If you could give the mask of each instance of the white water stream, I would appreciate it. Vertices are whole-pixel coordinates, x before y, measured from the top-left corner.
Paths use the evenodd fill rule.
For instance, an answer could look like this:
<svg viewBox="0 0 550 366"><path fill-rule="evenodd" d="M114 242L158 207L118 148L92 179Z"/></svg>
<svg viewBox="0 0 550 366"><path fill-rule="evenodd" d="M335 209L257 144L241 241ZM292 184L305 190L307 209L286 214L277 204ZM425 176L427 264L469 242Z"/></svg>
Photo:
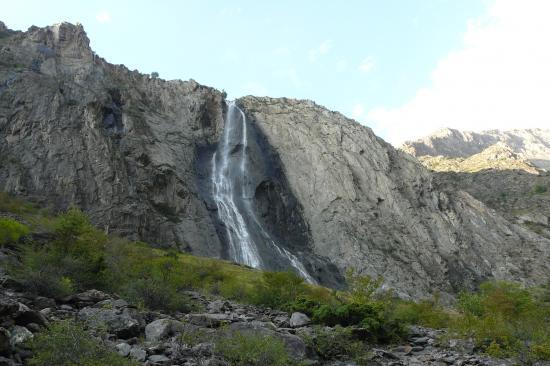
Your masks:
<svg viewBox="0 0 550 366"><path fill-rule="evenodd" d="M311 283L317 282L309 274L297 257L284 248L277 245L258 219L252 206L254 192L250 192L247 149L248 143L247 122L245 114L234 102L229 102L223 135L217 149L212 158L212 175L213 197L218 209L218 216L224 224L229 245L229 255L233 261L257 268L262 268L262 262L258 247L248 225L254 225L264 241L272 248L270 255L276 255L281 257L287 262L307 281Z"/></svg>

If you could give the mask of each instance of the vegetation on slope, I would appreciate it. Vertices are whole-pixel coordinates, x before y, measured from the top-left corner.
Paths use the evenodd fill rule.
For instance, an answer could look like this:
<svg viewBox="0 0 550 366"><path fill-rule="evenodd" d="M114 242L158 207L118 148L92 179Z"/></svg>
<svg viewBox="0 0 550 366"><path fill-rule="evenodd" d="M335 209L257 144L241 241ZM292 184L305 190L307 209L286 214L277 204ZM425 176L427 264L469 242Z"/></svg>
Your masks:
<svg viewBox="0 0 550 366"><path fill-rule="evenodd" d="M368 357L350 329L359 329L363 335L361 341L380 342L398 341L406 332L406 325L415 324L438 328L448 328L451 335L474 339L478 348L494 356L518 356L525 361L550 359L550 287L526 289L516 284L504 282L489 282L482 285L479 292L459 294L456 310L443 309L436 298L418 302L406 302L394 298L391 293L380 293L381 280L358 275L351 271L347 272L348 290L336 291L306 284L292 272L264 272L216 259L197 257L168 250L153 249L146 244L108 236L91 225L86 215L74 207L54 218L27 204L2 195L0 199L0 209L20 216L29 225L4 225L4 235L18 251L20 262L10 268L10 272L26 291L41 295L58 298L88 289L95 288L118 294L133 303L154 310L187 312L195 306L183 290L194 289L247 303L306 313L320 326L308 341L318 354L330 356L334 352L345 353L357 361ZM43 243L19 238L37 227L50 229L52 239ZM229 343L219 347L229 354L237 347L250 347L253 356L260 345L250 345L246 339L234 339ZM53 352L54 343L43 342L34 349ZM336 332L326 333L324 325L335 326Z"/></svg>

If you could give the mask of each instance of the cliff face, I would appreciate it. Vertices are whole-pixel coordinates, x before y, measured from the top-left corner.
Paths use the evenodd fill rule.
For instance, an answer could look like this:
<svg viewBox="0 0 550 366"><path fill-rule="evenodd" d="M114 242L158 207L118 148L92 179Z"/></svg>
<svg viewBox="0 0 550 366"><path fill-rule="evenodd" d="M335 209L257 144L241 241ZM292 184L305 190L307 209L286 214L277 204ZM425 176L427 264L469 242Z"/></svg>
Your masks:
<svg viewBox="0 0 550 366"><path fill-rule="evenodd" d="M328 256L341 269L351 266L367 274L384 276L387 285L398 289L403 293L418 297L436 290L451 293L489 278L541 281L548 278L550 241L510 223L465 192L440 190L435 188L432 175L408 154L396 150L373 134L371 130L337 113L331 112L308 101L248 97L238 100L279 156L286 176L293 193L303 206L305 219L309 223L314 243L313 252Z"/></svg>
<svg viewBox="0 0 550 366"><path fill-rule="evenodd" d="M97 224L112 232L158 245L174 245L202 256L227 257L227 240L212 197L212 155L223 130L226 108L222 92L191 82L157 80L106 62L91 51L82 27L65 23L45 28L32 28L26 33L0 30L0 189L45 203L59 209L74 203L86 210ZM401 294L420 298L435 290L449 294L489 278L511 279L529 283L548 281L550 240L510 223L465 192L435 188L432 174L414 159L377 138L370 129L307 101L247 97L237 100L250 125L248 152L252 173L247 177L255 216L284 249L294 254L319 281L336 286L342 279L338 272L352 266L362 273L384 277L386 285L396 288ZM236 145L230 154L238 154L244 147Z"/></svg>
<svg viewBox="0 0 550 366"><path fill-rule="evenodd" d="M198 145L215 143L223 126L223 97L219 91L199 85L195 82L167 81L156 79L107 63L92 52L86 35L81 26L64 23L50 27L29 29L26 33L3 31L0 45L0 189L37 200L43 200L59 209L74 203L89 212L94 222L109 231L162 245L171 244L205 255L219 255L221 246L206 208L195 187L195 150Z"/></svg>
<svg viewBox="0 0 550 366"><path fill-rule="evenodd" d="M516 223L540 235L550 238L550 157L550 130L534 129L506 131L490 131L475 133L446 129L413 142L407 142L400 148L414 155L427 167L434 172L438 187L447 190L463 190L497 211L508 220Z"/></svg>

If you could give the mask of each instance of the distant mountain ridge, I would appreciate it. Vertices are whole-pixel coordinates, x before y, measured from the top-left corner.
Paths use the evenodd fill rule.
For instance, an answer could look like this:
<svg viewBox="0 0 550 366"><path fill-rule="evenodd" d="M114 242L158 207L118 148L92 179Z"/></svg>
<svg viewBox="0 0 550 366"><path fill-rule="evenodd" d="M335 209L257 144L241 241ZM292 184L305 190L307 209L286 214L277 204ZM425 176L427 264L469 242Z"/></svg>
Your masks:
<svg viewBox="0 0 550 366"><path fill-rule="evenodd" d="M550 129L518 129L506 131L496 130L491 130L479 132L461 131L455 129L445 128L430 135L414 141L405 142L400 149L416 157L431 156L442 156L448 158L468 158L481 152L498 143L501 149L508 149L517 155L512 158L516 161L523 161L540 169L550 170Z"/></svg>
<svg viewBox="0 0 550 366"><path fill-rule="evenodd" d="M533 129L502 131L494 130L482 132L465 132L452 129L443 129L429 136L402 145L401 149L417 157L426 167L434 172L437 184L440 189L466 191L474 197L497 211L510 222L514 222L540 235L550 238L550 130L540 129Z"/></svg>

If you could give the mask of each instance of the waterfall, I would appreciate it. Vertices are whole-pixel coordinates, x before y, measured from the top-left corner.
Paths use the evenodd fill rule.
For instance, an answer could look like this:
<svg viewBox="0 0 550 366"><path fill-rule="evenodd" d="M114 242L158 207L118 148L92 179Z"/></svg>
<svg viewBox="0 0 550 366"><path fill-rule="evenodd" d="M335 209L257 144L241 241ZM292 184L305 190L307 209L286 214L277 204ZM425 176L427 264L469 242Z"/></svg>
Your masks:
<svg viewBox="0 0 550 366"><path fill-rule="evenodd" d="M247 121L244 112L232 101L228 106L223 134L217 148L212 157L212 194L218 210L219 219L223 222L229 247L229 255L233 261L257 268L264 268L260 254L260 246L271 255L278 256L307 281L311 283L317 282L309 274L297 257L286 249L278 245L260 222L253 208L254 191L250 179L248 168L248 142Z"/></svg>

